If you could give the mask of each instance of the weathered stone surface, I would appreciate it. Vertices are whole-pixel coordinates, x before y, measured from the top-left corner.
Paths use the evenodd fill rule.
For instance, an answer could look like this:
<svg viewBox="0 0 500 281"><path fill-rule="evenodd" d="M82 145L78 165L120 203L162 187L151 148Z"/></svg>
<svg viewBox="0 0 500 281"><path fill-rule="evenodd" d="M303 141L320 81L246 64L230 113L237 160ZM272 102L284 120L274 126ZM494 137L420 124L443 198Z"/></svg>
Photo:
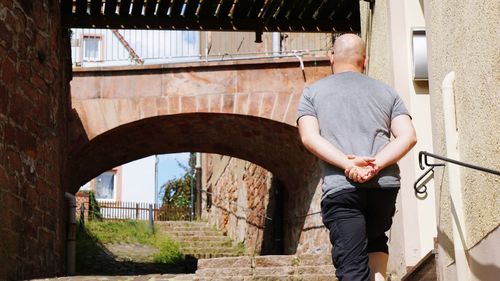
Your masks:
<svg viewBox="0 0 500 281"><path fill-rule="evenodd" d="M245 268L232 267L234 268L212 268L198 269L196 272L197 275L205 277L214 277L233 276L252 276L253 270L252 268L243 267Z"/></svg>
<svg viewBox="0 0 500 281"><path fill-rule="evenodd" d="M291 266L296 265L299 263L299 259L295 256L287 255L283 255L285 256L258 256L254 258L255 260L255 267L270 267L287 266Z"/></svg>
<svg viewBox="0 0 500 281"><path fill-rule="evenodd" d="M232 268L248 268L252 267L252 261L251 257L247 256L241 256L243 257L231 258L217 258L208 260L206 259L202 259L198 261L198 269L215 268L221 268L225 267Z"/></svg>
<svg viewBox="0 0 500 281"><path fill-rule="evenodd" d="M241 280L242 276L244 280L261 280L268 281L285 280L303 280L332 281L336 280L334 267L330 264L324 264L328 255L317 255L317 258L312 255L299 255L285 256L281 255L279 256L265 256L245 257L246 266L242 267L238 266L232 267L233 263L237 263L236 259L229 258L213 260L199 260L205 269L199 269L196 273L195 280L219 280L218 278L225 278L220 280ZM321 264L306 266L300 264L301 260L307 263L317 260ZM238 261L244 260L244 257L239 257ZM248 268L248 264L251 264L251 268ZM233 270L228 270L233 267Z"/></svg>

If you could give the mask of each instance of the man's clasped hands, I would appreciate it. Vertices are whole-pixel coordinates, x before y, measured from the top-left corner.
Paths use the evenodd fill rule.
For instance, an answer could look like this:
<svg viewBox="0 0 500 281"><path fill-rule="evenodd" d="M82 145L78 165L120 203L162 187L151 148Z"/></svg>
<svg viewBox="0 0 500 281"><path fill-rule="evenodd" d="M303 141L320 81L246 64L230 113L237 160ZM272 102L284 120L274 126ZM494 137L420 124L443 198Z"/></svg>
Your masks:
<svg viewBox="0 0 500 281"><path fill-rule="evenodd" d="M345 175L354 182L363 183L371 179L379 172L380 168L375 162L376 159L372 157L363 156L348 155L347 157L350 162L350 166L344 171Z"/></svg>

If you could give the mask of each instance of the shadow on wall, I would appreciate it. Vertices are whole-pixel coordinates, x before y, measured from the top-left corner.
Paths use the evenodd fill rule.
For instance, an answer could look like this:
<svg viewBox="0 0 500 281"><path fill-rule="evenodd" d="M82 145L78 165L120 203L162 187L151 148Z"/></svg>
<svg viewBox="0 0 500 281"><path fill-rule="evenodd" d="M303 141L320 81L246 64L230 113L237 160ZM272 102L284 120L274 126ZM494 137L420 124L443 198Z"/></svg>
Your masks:
<svg viewBox="0 0 500 281"><path fill-rule="evenodd" d="M481 263L479 259L471 255L469 250L466 254L467 260L474 276L479 280L489 281L498 280L498 276L500 275L500 269L497 265L493 264ZM438 228L438 243L441 245L451 245L451 248L447 247L441 247L448 255L452 257L454 256L453 245L453 240L444 232ZM495 232L498 232L498 226L497 229L485 237L484 239L486 239Z"/></svg>
<svg viewBox="0 0 500 281"><path fill-rule="evenodd" d="M284 226L285 212L285 202L289 201L283 182L273 176L271 184L271 187L269 191L269 203L266 209L267 210L262 243L261 251L261 255L280 255L285 254L285 230Z"/></svg>
<svg viewBox="0 0 500 281"><path fill-rule="evenodd" d="M301 239L301 235L311 237L317 237L317 230L325 228L320 219L316 218L321 215L310 211L316 209L312 204L320 204L319 197L315 203L315 197L321 178L321 174L317 159L314 159L314 162L309 162L307 171L303 171L307 176L302 179L304 181L295 183L289 189L285 215L284 220L285 230L285 254L296 254L299 244L304 243ZM315 251L318 249L306 248L314 246L312 244L303 249L308 252Z"/></svg>
<svg viewBox="0 0 500 281"><path fill-rule="evenodd" d="M77 110L73 108L68 115L69 116L68 121L69 135L68 134L69 140L70 145L71 143L71 148L70 155L75 154L77 150L81 149L83 147L89 142L89 138L86 132L81 119L78 114Z"/></svg>

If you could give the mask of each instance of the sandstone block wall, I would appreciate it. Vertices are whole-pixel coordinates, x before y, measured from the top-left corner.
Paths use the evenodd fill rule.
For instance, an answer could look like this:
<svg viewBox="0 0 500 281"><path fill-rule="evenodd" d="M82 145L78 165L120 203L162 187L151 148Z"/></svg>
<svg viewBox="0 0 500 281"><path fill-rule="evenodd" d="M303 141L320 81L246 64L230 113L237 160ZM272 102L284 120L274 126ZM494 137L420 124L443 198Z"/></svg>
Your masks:
<svg viewBox="0 0 500 281"><path fill-rule="evenodd" d="M212 194L203 194L203 209L202 218L223 231L235 241L244 242L247 253L251 255L272 254L282 254L329 253L331 248L327 231L321 222L320 205L321 189L319 183L319 171L311 175L311 181L303 186L287 186L268 171L252 163L232 157L212 154L203 154L202 175L202 188ZM207 197L211 203L211 207L207 207Z"/></svg>
<svg viewBox="0 0 500 281"><path fill-rule="evenodd" d="M223 231L233 240L244 243L247 254L259 254L261 250L265 220L266 208L269 202L269 194L271 174L266 170L259 166L246 161L231 157L213 154L203 154L203 166L202 185L203 189L211 193L208 196L211 197L211 207L207 206L207 195L205 192L203 195L203 207L202 218Z"/></svg>
<svg viewBox="0 0 500 281"><path fill-rule="evenodd" d="M63 274L64 265L65 218L66 210L64 199L63 180L65 159L66 111L68 99L67 77L63 73L71 74L71 69L62 64L67 53L63 46L63 33L60 27L59 16L59 1L41 1L1 0L0 5L0 201L2 205L0 209L0 280L16 280Z"/></svg>

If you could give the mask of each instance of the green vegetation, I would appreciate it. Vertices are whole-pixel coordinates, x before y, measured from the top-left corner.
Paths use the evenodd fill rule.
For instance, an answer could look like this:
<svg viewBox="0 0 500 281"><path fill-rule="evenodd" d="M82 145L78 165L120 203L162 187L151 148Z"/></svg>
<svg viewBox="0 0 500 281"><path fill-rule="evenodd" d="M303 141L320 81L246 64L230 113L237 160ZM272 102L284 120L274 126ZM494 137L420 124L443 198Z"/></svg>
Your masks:
<svg viewBox="0 0 500 281"><path fill-rule="evenodd" d="M147 222L128 221L124 222L117 222L97 221L90 221L85 225L88 234L94 242L98 242L102 244L113 243L147 244L159 249L159 253L154 257L154 261L158 263L171 264L182 262L183 256L179 249L179 244L164 236L158 235L158 232L150 233ZM86 241L82 241L84 245L89 243L88 237Z"/></svg>
<svg viewBox="0 0 500 281"><path fill-rule="evenodd" d="M191 194L191 185L194 184L194 178L193 178L195 166L196 158L195 153L190 153L190 157L188 162L188 166L184 166L184 165L178 162L178 164L185 172L182 177L173 179L168 181L161 186L163 193L163 197L162 201L164 206L189 206L190 202Z"/></svg>

